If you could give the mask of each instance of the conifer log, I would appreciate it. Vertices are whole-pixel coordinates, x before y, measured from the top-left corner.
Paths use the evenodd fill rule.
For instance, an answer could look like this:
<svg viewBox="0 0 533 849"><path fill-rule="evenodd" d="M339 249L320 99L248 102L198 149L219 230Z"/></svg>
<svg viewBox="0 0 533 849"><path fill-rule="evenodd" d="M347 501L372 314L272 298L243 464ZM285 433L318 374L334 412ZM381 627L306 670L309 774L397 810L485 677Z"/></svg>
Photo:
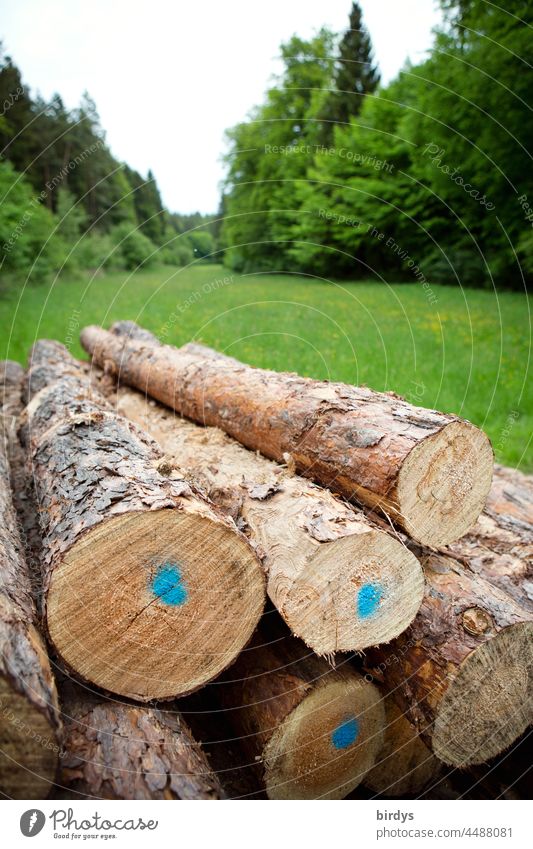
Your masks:
<svg viewBox="0 0 533 849"><path fill-rule="evenodd" d="M325 382L253 368L198 345L187 345L180 349L138 338L132 327L112 334L92 325L81 332L81 342L98 365L117 374L121 382L136 387L195 421L220 428L249 448L281 463L288 457L299 472L368 507L385 512L414 539L435 548L461 537L476 521L484 505L492 477L493 454L489 441L483 432L458 417L415 407L397 396L343 384Z"/></svg>
<svg viewBox="0 0 533 849"><path fill-rule="evenodd" d="M442 769L442 765L426 745L417 731L398 707L390 694L385 699L385 722L383 747L379 753L375 765L365 777L364 784L368 789L377 794L396 797L405 796L418 796L429 784L437 779Z"/></svg>
<svg viewBox="0 0 533 849"><path fill-rule="evenodd" d="M219 799L226 798L224 792L203 751L178 712L108 700L70 682L64 682L60 687L63 722L63 749L58 785L86 797L102 799L155 799L162 800Z"/></svg>
<svg viewBox="0 0 533 849"><path fill-rule="evenodd" d="M10 472L7 455L8 445L16 438L12 419L20 412L20 391L22 372L11 363L1 363L0 370L3 390L0 429L0 792L11 799L45 798L55 777L59 751L58 738L59 725L56 689L45 646L39 632L29 573L10 489Z"/></svg>
<svg viewBox="0 0 533 849"><path fill-rule="evenodd" d="M157 441L166 455L163 464L166 474L184 475L233 518L246 534L262 560L267 576L267 592L293 633L320 655L357 650L388 641L402 632L415 616L423 597L424 581L422 569L416 557L390 534L379 529L364 516L325 490L246 449L217 429L201 427L178 417L174 412L125 387L118 387L115 398L117 411L139 425Z"/></svg>
<svg viewBox="0 0 533 849"><path fill-rule="evenodd" d="M252 645L243 652L233 668L217 686L226 715L251 762L258 762L269 799L341 799L358 785L374 763L383 741L384 711L379 690L347 664L333 670L326 662L308 651L301 642L289 637L269 645L258 635Z"/></svg>
<svg viewBox="0 0 533 849"><path fill-rule="evenodd" d="M516 470L496 465L492 484L485 507L476 524L469 533L449 547L450 554L510 595L527 609L533 612L533 479Z"/></svg>
<svg viewBox="0 0 533 849"><path fill-rule="evenodd" d="M159 446L136 426L114 413L90 382L89 378L61 344L40 340L32 350L28 383L29 402L20 431L31 458L32 472L43 537L43 604L47 633L60 658L78 676L112 692L141 701L169 698L195 690L227 667L250 638L264 606L264 573L247 540L229 519L218 512L182 479L166 479L155 469L162 456Z"/></svg>
<svg viewBox="0 0 533 849"><path fill-rule="evenodd" d="M367 669L382 681L436 756L447 764L460 767L481 763L495 756L512 744L533 720L533 616L509 596L448 556L428 552L422 560L426 577L426 592L419 613L410 627L398 638L388 645L370 650L365 661Z"/></svg>

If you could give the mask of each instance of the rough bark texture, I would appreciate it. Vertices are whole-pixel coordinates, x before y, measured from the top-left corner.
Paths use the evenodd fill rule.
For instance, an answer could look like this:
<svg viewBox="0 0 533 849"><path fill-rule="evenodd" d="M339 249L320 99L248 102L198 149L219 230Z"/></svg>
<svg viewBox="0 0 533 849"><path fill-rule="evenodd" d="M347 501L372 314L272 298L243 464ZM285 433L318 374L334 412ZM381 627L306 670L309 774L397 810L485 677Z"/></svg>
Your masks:
<svg viewBox="0 0 533 849"><path fill-rule="evenodd" d="M64 729L62 742L63 750L58 784L86 797L106 799L161 799L225 799L224 792L204 753L179 713L108 700L93 694L70 682L65 682L60 689Z"/></svg>
<svg viewBox="0 0 533 849"><path fill-rule="evenodd" d="M269 798L280 799L342 798L361 782L373 764L381 746L384 720L383 704L378 690L346 664L333 671L327 663L308 651L300 642L291 637L269 646L260 634L252 646L245 651L220 685L220 699L226 711L226 717L233 726L251 762L258 762Z"/></svg>
<svg viewBox="0 0 533 849"><path fill-rule="evenodd" d="M468 534L449 547L451 554L487 580L506 592L529 610L533 612L533 478L518 471L496 465L493 481L484 510L476 524Z"/></svg>
<svg viewBox="0 0 533 849"><path fill-rule="evenodd" d="M262 561L268 578L267 589L269 596L293 632L319 654L356 650L388 641L403 631L415 616L422 600L424 585L422 569L417 559L390 534L380 530L362 514L317 486L259 455L249 451L215 428L202 428L177 416L172 411L144 398L139 392L120 386L112 395L117 411L132 420L157 440L167 457L160 466L171 475L173 468L190 480L231 516L247 535Z"/></svg>
<svg viewBox="0 0 533 849"><path fill-rule="evenodd" d="M21 799L46 797L55 775L58 752L57 736L59 728L56 690L46 650L37 627L37 615L33 599L30 577L11 494L10 475L7 453L16 438L13 418L20 412L20 390L22 374L10 364L2 363L0 369L4 389L2 412L0 423L0 791L7 796ZM6 392L8 379L12 384Z"/></svg>
<svg viewBox="0 0 533 849"><path fill-rule="evenodd" d="M365 663L394 695L398 705L431 747L435 755L445 762L457 766L481 763L496 755L514 742L532 720L533 676L533 627L531 615L507 595L449 557L438 554L427 554L423 561L427 584L425 597L415 621L402 635L388 646L371 650Z"/></svg>
<svg viewBox="0 0 533 849"><path fill-rule="evenodd" d="M176 348L154 344L144 331L139 337L131 326L108 333L94 326L83 329L80 340L97 364L116 373L121 381L147 393L195 421L221 428L246 446L282 463L288 457L298 471L369 507L382 509L418 541L436 547L459 538L478 519L490 485L493 457L489 442L482 432L457 417L414 407L393 394L377 393L369 389L319 381L252 368L197 345Z"/></svg>
<svg viewBox="0 0 533 849"><path fill-rule="evenodd" d="M43 538L42 562L44 610L49 637L64 662L81 677L119 694L136 699L167 698L193 690L225 667L249 639L261 612L264 596L264 580L260 566L244 536L237 531L233 522L218 512L183 480L164 477L155 468L162 457L159 445L138 428L112 411L81 368L61 344L42 340L32 350L27 393L29 399L20 433L29 452ZM228 594L216 601L206 581L204 602L197 587L187 595L183 588L181 570L191 569L191 582L200 581L199 571L211 574L221 559L219 579ZM209 624L203 636L191 630L189 619ZM153 588L163 572L166 595ZM227 625L218 617L215 609L226 610ZM198 536L205 540L205 549L200 553ZM186 632L194 643L188 647ZM171 586L165 579L172 572Z"/></svg>
<svg viewBox="0 0 533 849"><path fill-rule="evenodd" d="M385 700L385 720L384 743L374 766L364 779L364 785L374 793L388 797L417 796L432 782L436 781L442 770L442 765L425 744L416 729L409 721L398 707L390 695Z"/></svg>

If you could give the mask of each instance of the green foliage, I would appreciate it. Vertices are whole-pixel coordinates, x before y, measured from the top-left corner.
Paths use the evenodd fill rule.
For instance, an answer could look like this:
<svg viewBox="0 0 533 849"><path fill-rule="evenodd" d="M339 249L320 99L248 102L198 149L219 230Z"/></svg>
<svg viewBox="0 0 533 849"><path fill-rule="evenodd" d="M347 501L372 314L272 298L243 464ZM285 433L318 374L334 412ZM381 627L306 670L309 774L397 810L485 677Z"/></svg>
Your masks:
<svg viewBox="0 0 533 849"><path fill-rule="evenodd" d="M211 232L203 230L194 230L189 233L189 239L191 243L195 257L201 259L209 259L213 262L213 254L215 250L215 241Z"/></svg>
<svg viewBox="0 0 533 849"><path fill-rule="evenodd" d="M188 265L194 261L194 255L193 246L187 234L177 234L170 225L165 232L163 244L158 254L158 259L165 264L180 266L180 267Z"/></svg>
<svg viewBox="0 0 533 849"><path fill-rule="evenodd" d="M154 176L150 170L146 178L114 158L107 146L94 102L86 92L77 109L68 111L58 94L48 102L39 97L32 99L11 59L2 52L0 44L0 141L6 161L0 161L0 231L4 278L11 285L26 279L37 282L49 280L54 275L68 272L70 278L84 270L113 269L132 269L158 262L184 266L197 257L211 256L215 250L214 233L209 215L172 216L164 210ZM194 237L175 238L176 234L205 225Z"/></svg>
<svg viewBox="0 0 533 849"><path fill-rule="evenodd" d="M320 48L333 45L332 35L281 52L287 66L275 89L269 90L264 104L253 111L249 120L229 132L228 175L222 205L225 215L222 233L226 264L236 270L301 270L326 276L360 276L373 272L377 278L401 276L414 267L438 282L484 287L520 287L532 281L529 234L533 196L533 172L528 147L533 134L531 86L533 6L513 0L504 8L478 0L443 0L448 20L427 60L416 67L406 66L396 80L370 97L355 97L353 91L371 90L378 79L372 65L370 43L361 30L358 7L354 4L352 26L341 41L334 67L325 60ZM301 57L316 54L312 91L302 88L308 69ZM347 77L361 56L369 78ZM351 94L326 94L333 78L336 87ZM278 145L278 156L264 155L268 145ZM321 121L328 114L334 117L329 131ZM326 147L317 142L324 134L329 140Z"/></svg>
<svg viewBox="0 0 533 849"><path fill-rule="evenodd" d="M117 250L123 261L123 267L129 270L134 270L141 267L148 267L157 261L157 246L142 232L136 226L126 222L116 227L111 234L115 243Z"/></svg>
<svg viewBox="0 0 533 849"><path fill-rule="evenodd" d="M0 256L2 275L14 275L32 282L40 282L49 278L51 274L60 268L64 254L64 246L57 232L55 219L32 190L31 186L15 172L9 163L0 161Z"/></svg>
<svg viewBox="0 0 533 849"><path fill-rule="evenodd" d="M331 87L333 70L332 54L334 39L330 32L324 29L308 42L295 36L281 48L284 70L276 85L267 92L265 104L252 113L249 121L238 125L228 132L230 150L227 157L228 173L226 184L225 217L222 229L222 242L227 246L226 261L235 270L267 270L282 266L288 268L293 266L288 238L294 219L294 192L298 182L305 179L310 157L309 146L317 143L320 125L318 118L323 106L326 88Z"/></svg>

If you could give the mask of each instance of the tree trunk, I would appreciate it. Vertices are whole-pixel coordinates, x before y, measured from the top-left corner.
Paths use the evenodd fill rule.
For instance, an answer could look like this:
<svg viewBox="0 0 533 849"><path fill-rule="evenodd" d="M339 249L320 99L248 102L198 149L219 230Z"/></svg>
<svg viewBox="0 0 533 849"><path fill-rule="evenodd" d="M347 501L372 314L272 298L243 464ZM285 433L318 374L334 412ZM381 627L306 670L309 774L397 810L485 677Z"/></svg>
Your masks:
<svg viewBox="0 0 533 849"><path fill-rule="evenodd" d="M387 646L370 650L365 664L387 688L438 758L448 764L461 767L484 762L512 744L532 720L533 694L533 617L507 595L449 557L438 554L427 554L423 560L427 583L424 601L414 622L402 635Z"/></svg>
<svg viewBox="0 0 533 849"><path fill-rule="evenodd" d="M374 766L364 779L365 786L373 792L387 797L416 796L420 793L432 782L437 780L443 766L431 752L421 738L415 727L411 724L398 707L390 694L385 700L385 720L384 743Z"/></svg>
<svg viewBox="0 0 533 849"><path fill-rule="evenodd" d="M8 797L21 799L45 798L55 777L59 750L58 741L59 722L56 690L45 646L37 629L37 615L32 596L30 577L11 494L10 475L7 453L15 438L13 418L21 411L20 390L22 374L11 364L1 363L0 369L3 391L2 418L0 424L0 791Z"/></svg>
<svg viewBox="0 0 533 849"><path fill-rule="evenodd" d="M117 410L143 428L159 443L166 456L161 468L172 477L173 469L195 483L243 529L263 562L267 577L267 592L292 631L318 654L328 655L338 651L352 651L388 641L402 632L415 616L423 597L424 581L422 569L416 557L391 535L376 528L370 521L330 493L259 455L247 450L215 428L203 428L179 418L173 412L145 399L139 392L119 387L114 400Z"/></svg>
<svg viewBox="0 0 533 849"><path fill-rule="evenodd" d="M65 789L69 789L86 797L104 799L222 799L225 794L205 755L179 713L112 701L90 694L79 686L66 681L60 688L64 728L63 741L63 753L58 783Z"/></svg>
<svg viewBox="0 0 533 849"><path fill-rule="evenodd" d="M225 680L219 682L222 704L251 762L257 761L262 771L268 797L272 799L293 799L342 798L360 783L373 764L382 744L384 710L379 691L346 663L335 670L291 637L275 641L275 649L260 634L252 646L243 653Z"/></svg>
<svg viewBox="0 0 533 849"><path fill-rule="evenodd" d="M456 417L414 407L397 396L342 384L329 383L252 368L196 344L178 349L138 338L132 329L110 333L96 327L86 327L81 334L81 342L97 364L118 374L120 381L146 392L189 418L222 429L246 446L280 462L288 460L303 474L345 496L386 513L413 538L434 548L461 537L479 517L489 489L492 474L493 454L488 438L471 424Z"/></svg>
<svg viewBox="0 0 533 849"><path fill-rule="evenodd" d="M451 554L487 580L505 591L528 610L533 612L533 479L515 470L496 465L493 481L485 508L471 532L448 548Z"/></svg>
<svg viewBox="0 0 533 849"><path fill-rule="evenodd" d="M219 514L182 479L168 480L155 469L162 456L158 445L138 428L113 412L63 346L42 340L33 349L28 383L30 399L20 431L29 451L43 538L43 590L45 621L50 640L65 664L83 679L118 694L143 701L191 693L229 665L249 639L260 616L264 601L264 574L250 546L231 520Z"/></svg>

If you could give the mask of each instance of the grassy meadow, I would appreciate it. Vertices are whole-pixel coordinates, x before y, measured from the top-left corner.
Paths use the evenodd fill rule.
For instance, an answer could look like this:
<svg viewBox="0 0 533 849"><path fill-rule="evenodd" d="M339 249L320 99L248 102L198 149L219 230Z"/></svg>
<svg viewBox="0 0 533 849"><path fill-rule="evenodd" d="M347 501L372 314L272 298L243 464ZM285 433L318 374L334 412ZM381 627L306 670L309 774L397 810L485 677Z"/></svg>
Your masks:
<svg viewBox="0 0 533 849"><path fill-rule="evenodd" d="M125 272L61 281L49 286L27 286L15 295L1 295L0 316L4 330L0 355L24 362L31 344L40 336L61 340L76 355L83 354L78 339L80 327L91 322L107 326L119 318L135 319L169 343L181 344L194 338L257 366L296 371L304 375L360 384L405 395L412 403L462 415L486 430L493 442L497 461L533 472L533 396L530 377L531 298L514 292L499 293L431 285L437 302L431 304L419 283L379 284L372 282L329 282L293 275L235 275L220 266L200 264L182 268L163 268L129 274Z"/></svg>

